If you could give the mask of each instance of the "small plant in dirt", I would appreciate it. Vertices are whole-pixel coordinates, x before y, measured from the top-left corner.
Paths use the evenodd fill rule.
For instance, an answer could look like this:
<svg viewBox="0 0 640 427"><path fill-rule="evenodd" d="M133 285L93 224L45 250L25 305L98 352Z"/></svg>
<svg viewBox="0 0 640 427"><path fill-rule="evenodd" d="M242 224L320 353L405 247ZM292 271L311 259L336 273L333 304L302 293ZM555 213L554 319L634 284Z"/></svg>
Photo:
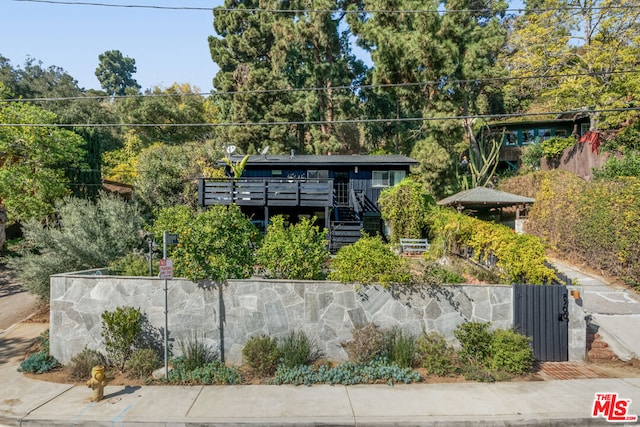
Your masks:
<svg viewBox="0 0 640 427"><path fill-rule="evenodd" d="M180 362L185 369L191 371L205 366L211 362L217 359L217 354L205 343L203 338L199 338L195 335L189 339L179 341L179 346L182 356L180 356Z"/></svg>
<svg viewBox="0 0 640 427"><path fill-rule="evenodd" d="M412 367L415 356L415 337L402 331L399 327L394 327L384 332L384 353L389 363L395 364L401 368L408 368Z"/></svg>
<svg viewBox="0 0 640 427"><path fill-rule="evenodd" d="M133 378L144 379L150 377L155 369L159 367L161 363L158 354L154 349L146 348L135 350L128 361L125 364L125 371L127 375Z"/></svg>
<svg viewBox="0 0 640 427"><path fill-rule="evenodd" d="M426 369L428 373L439 376L445 376L453 374L457 371L457 356L454 348L448 344L443 336L435 332L419 336L416 341L416 358L419 365Z"/></svg>
<svg viewBox="0 0 640 427"><path fill-rule="evenodd" d="M280 340L279 349L281 357L279 363L289 368L294 368L301 365L307 365L313 362L319 358L320 353L316 343L312 340L302 331L293 331Z"/></svg>
<svg viewBox="0 0 640 427"><path fill-rule="evenodd" d="M425 263L424 270L419 280L426 285L437 286L444 284L451 284L464 283L465 279L454 271L433 261L427 260Z"/></svg>
<svg viewBox="0 0 640 427"><path fill-rule="evenodd" d="M245 362L255 374L261 377L265 377L272 376L276 371L280 357L280 352L278 348L276 339L263 335L250 337L242 351L243 357Z"/></svg>
<svg viewBox="0 0 640 427"><path fill-rule="evenodd" d="M454 331L454 335L460 343L461 348L458 352L458 356L465 365L469 365L482 366L490 359L491 353L492 331L489 330L490 326L489 322L485 323L479 322L466 322L459 325Z"/></svg>
<svg viewBox="0 0 640 427"><path fill-rule="evenodd" d="M115 366L122 370L134 351L141 337L144 318L139 308L125 307L117 307L113 312L107 310L102 313L102 336L105 342L105 348L108 358L111 362Z"/></svg>
<svg viewBox="0 0 640 427"><path fill-rule="evenodd" d="M68 375L70 379L77 381L85 380L91 377L91 370L94 366L105 365L106 361L104 356L97 351L85 347L81 352L74 355L67 366Z"/></svg>
<svg viewBox="0 0 640 427"><path fill-rule="evenodd" d="M49 348L49 331L47 330L40 335L37 339L35 348L35 352L30 355L20 365L19 372L40 373L47 372L59 367L59 362L54 357L50 355Z"/></svg>
<svg viewBox="0 0 640 427"><path fill-rule="evenodd" d="M170 372L166 381L172 384L197 385L207 385L239 384L243 381L241 375L237 368L228 367L219 360L213 360L203 366L192 369L188 368L183 357L178 357L173 360L173 370Z"/></svg>
<svg viewBox="0 0 640 427"><path fill-rule="evenodd" d="M505 371L511 374L521 375L530 372L533 367L534 357L531 345L531 338L518 333L512 330L498 330L493 333L491 344L491 369Z"/></svg>
<svg viewBox="0 0 640 427"><path fill-rule="evenodd" d="M384 349L384 332L377 327L374 323L370 323L357 327L352 330L353 340L341 344L347 353L350 361L357 363L362 363L367 362L380 355Z"/></svg>
<svg viewBox="0 0 640 427"><path fill-rule="evenodd" d="M420 375L409 368L402 368L393 363L389 363L385 357L378 357L365 363L358 363L348 362L332 367L325 364L318 367L303 365L292 367L280 365L271 383L275 384L310 385L320 383L349 385L360 384L369 384L383 381L391 385L395 383L408 383L421 381Z"/></svg>

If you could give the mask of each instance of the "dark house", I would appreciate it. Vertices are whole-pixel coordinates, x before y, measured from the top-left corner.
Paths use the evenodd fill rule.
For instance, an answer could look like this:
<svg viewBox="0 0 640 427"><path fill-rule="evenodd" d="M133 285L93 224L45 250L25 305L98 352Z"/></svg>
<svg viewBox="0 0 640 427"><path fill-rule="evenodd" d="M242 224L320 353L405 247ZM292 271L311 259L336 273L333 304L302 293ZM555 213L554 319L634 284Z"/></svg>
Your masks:
<svg viewBox="0 0 640 427"><path fill-rule="evenodd" d="M409 175L409 167L418 163L414 160L402 155L255 155L249 157L240 179L226 178L222 179L204 178L199 180L199 206L237 204L264 231L268 226L269 218L275 215L284 215L287 221L294 223L302 217L317 217L319 224L328 229L333 252L345 244L353 243L359 238L362 229L371 233L382 233L383 229L378 201L381 191L396 184ZM232 156L230 160L234 163L240 162L243 156ZM231 170L227 165L227 175L232 176Z"/></svg>
<svg viewBox="0 0 640 427"><path fill-rule="evenodd" d="M501 138L504 132L504 139L500 150L499 165L499 170L515 170L519 168L522 149L531 144L538 143L555 136L566 137L573 135L577 139L589 131L590 119L587 111L573 111L557 115L555 119L539 120L494 122L483 128L478 136L479 139L487 140L491 138Z"/></svg>

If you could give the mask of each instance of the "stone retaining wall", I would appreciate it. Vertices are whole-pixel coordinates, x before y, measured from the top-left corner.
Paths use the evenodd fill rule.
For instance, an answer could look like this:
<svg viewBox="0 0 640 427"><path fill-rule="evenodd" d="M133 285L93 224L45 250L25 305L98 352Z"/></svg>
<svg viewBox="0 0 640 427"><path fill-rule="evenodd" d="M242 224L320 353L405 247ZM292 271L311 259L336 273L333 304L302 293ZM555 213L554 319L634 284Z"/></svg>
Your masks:
<svg viewBox="0 0 640 427"><path fill-rule="evenodd" d="M331 360L344 361L348 357L340 344L351 339L353 327L372 322L385 329L394 326L401 326L403 330L415 334L434 331L444 335L451 344L455 342L453 332L457 325L466 321L490 321L495 328L512 328L512 288L508 286L449 285L440 287L402 287L386 290L379 287L364 287L356 292L353 286L334 282L267 280L255 279L229 282L221 289L217 286L203 287L184 279L168 280L168 331L174 354L180 354L179 342L198 337L216 350L220 349L220 312L223 319L224 360L233 364L242 363L241 350L248 338L259 333L281 338L292 331L303 331L318 343L323 354ZM102 349L101 326L101 313L122 306L131 306L141 309L160 338L165 324L164 307L165 299L164 280L156 278L126 277L70 273L51 277L51 309L50 342L52 355L65 364L84 348Z"/></svg>

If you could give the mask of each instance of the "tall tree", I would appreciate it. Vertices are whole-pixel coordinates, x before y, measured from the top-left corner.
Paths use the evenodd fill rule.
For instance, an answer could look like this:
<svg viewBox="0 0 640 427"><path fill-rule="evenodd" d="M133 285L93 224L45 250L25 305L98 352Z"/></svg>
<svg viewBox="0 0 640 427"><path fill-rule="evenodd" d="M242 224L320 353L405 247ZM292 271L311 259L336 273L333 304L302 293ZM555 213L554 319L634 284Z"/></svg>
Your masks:
<svg viewBox="0 0 640 427"><path fill-rule="evenodd" d="M640 52L640 2L636 0L537 0L527 4L528 11L517 19L504 60L510 65L512 76L526 80L515 80L523 90L514 91L521 95L531 88L536 96L532 104L544 106L547 110L558 111L585 108L594 110L627 108L640 90L640 78L635 70ZM635 113L624 112L600 113L596 112L591 115L593 128L615 126Z"/></svg>
<svg viewBox="0 0 640 427"><path fill-rule="evenodd" d="M128 89L132 89L137 92L141 87L133 77L137 70L134 58L126 57L118 50L108 50L98 56L99 64L96 69L95 74L104 90L110 95L125 95Z"/></svg>
<svg viewBox="0 0 640 427"><path fill-rule="evenodd" d="M69 182L65 175L65 169L81 167L85 154L83 149L84 141L81 137L70 131L57 128L40 126L36 127L16 125L18 126L0 126L0 203L6 207L9 222L22 221L32 218L41 219L52 212L56 201L70 194ZM31 124L54 123L55 115L38 107L27 104L9 103L0 106L0 123L9 124Z"/></svg>

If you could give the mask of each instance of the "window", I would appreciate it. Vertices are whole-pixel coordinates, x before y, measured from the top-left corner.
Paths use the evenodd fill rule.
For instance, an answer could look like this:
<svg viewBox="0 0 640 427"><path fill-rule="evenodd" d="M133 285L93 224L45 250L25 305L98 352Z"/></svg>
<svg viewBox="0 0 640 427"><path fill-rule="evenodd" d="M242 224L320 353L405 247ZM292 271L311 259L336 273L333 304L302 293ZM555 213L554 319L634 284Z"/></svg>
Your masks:
<svg viewBox="0 0 640 427"><path fill-rule="evenodd" d="M590 130L590 123L581 123L580 126L580 136L584 135L586 133Z"/></svg>
<svg viewBox="0 0 640 427"><path fill-rule="evenodd" d="M372 187L388 187L393 186L397 184L403 180L406 176L406 171L373 171L372 176Z"/></svg>
<svg viewBox="0 0 640 427"><path fill-rule="evenodd" d="M518 143L517 131L505 131L504 136L504 145L506 145L510 146L517 145Z"/></svg>
<svg viewBox="0 0 640 427"><path fill-rule="evenodd" d="M539 141L547 140L547 139L551 138L551 129L539 129L538 131L538 135Z"/></svg>
<svg viewBox="0 0 640 427"><path fill-rule="evenodd" d="M535 131L532 129L525 129L527 130L522 130L522 145L527 145L531 144L535 142Z"/></svg>
<svg viewBox="0 0 640 427"><path fill-rule="evenodd" d="M308 170L307 173L307 178L310 179L328 179L329 173L328 175L328 170Z"/></svg>

